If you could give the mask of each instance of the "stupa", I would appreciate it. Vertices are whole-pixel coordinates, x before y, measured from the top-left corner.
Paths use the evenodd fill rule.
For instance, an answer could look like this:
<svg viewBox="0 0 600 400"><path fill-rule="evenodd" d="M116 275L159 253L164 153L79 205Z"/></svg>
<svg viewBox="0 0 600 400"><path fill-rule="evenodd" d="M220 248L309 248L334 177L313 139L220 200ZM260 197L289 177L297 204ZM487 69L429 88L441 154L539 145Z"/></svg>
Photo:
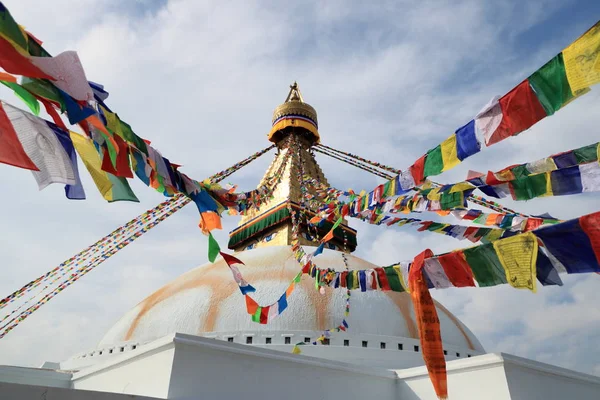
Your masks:
<svg viewBox="0 0 600 400"><path fill-rule="evenodd" d="M200 266L182 275L150 295L129 311L104 335L97 348L77 355L60 366L68 368L88 365L125 349L140 345L174 332L203 336L231 342L291 352L293 345L299 342L313 342L324 330L338 326L344 317L345 291L329 289L323 295L316 291L312 280L304 279L289 301L287 310L268 324L262 325L253 322L246 313L245 304L224 260L220 258L215 262ZM258 187L267 183L275 172L282 175L271 199L242 217L238 227L230 233L229 247L244 264L239 270L257 290L253 295L259 303L269 304L279 297L300 268L292 253L292 222L289 209L298 210L303 202L302 187L297 177L299 173L327 184L326 179L311 150L312 146L320 141L316 110L304 101L298 85L294 82L284 103L275 109L268 140L276 144L279 149ZM325 346L303 346L303 353L329 359L360 363L387 368L404 368L422 365L417 328L410 296L405 293L375 291L352 295L348 332L334 333ZM465 358L484 353L482 345L466 326L442 305L437 303L442 332L449 359ZM336 230L324 253L318 256L318 264L343 271L345 267L341 252L351 253L357 246L356 231L343 222ZM315 239L330 229L330 225L316 231L302 222L299 227L299 243L308 249L316 244ZM367 269L377 267L363 259L347 254L349 269ZM290 156L289 140L300 142L299 157Z"/></svg>
<svg viewBox="0 0 600 400"><path fill-rule="evenodd" d="M0 397L86 400L149 399L275 399L302 400L309 398L342 400L376 396L384 400L407 400L436 399L422 356L413 307L409 294L387 291L369 291L352 294L350 315L345 316L346 300L344 291L328 288L322 293L316 290L311 279L304 278L289 299L286 311L265 325L253 322L247 313L243 299L224 260L219 257L215 262L200 266L180 276L144 299L120 318L104 335L96 347L77 354L62 362L47 362L40 368L0 366ZM292 252L294 237L309 251L330 226L315 228L306 223L314 211L306 200L311 189L302 184L312 178L326 185L327 181L310 148L320 141L316 110L304 101L298 85L294 83L284 103L276 108L268 138L279 150L258 186L273 182L273 174L279 178L271 199L242 217L239 226L230 233L229 247L244 264L239 267L243 275L257 289L253 296L260 304L270 304L280 296L300 268ZM480 342L458 318L436 301L447 363L449 396L453 399L599 399L600 378L505 354L486 354ZM345 221L335 230L334 237L318 259L318 265L340 270L369 269L377 266L351 254L357 246L356 233ZM338 326L345 319L349 327L316 345L311 345L326 329ZM301 355L291 353L297 342L306 342ZM297 155L289 154L292 141ZM303 218L294 220L293 212Z"/></svg>

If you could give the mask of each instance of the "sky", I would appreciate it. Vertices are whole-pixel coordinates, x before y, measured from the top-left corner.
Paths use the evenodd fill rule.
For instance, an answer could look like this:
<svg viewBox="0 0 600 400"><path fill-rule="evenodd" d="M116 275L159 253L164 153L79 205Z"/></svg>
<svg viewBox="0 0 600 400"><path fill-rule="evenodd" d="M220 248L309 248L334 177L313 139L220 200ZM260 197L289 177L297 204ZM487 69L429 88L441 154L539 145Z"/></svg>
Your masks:
<svg viewBox="0 0 600 400"><path fill-rule="evenodd" d="M322 143L403 170L473 117L495 95L503 95L563 49L599 19L599 1L399 1L278 1L108 0L51 1L11 0L4 2L16 20L43 41L50 54L76 49L90 80L104 84L110 95L107 104L140 135L193 178L201 180L266 147L272 110L285 99L292 81L297 80L306 101L317 109ZM78 352L92 349L119 317L156 289L195 266L207 263L207 241L197 227L197 210L189 205L58 295L0 341L0 364L38 366L45 361L61 361ZM535 294L505 285L486 289L454 288L431 292L474 332L488 352L505 352L600 376L600 275L564 276L564 287L543 287ZM0 234L0 294L2 298L164 199L138 180L130 182L141 203L106 203L84 169L80 169L88 200L67 201L62 185L52 185L40 192L30 172L0 164L2 223ZM436 179L444 184L463 180L468 170L498 170L511 164L527 162L598 141L600 90L599 86L554 115L543 120L528 131L486 149ZM350 224L359 230L357 255L380 266L411 259L426 247L438 252L467 247L469 243L407 227L376 227L354 220ZM540 214L546 212L564 220L599 210L599 193L520 201L502 200L503 204L524 213ZM320 155L316 157L333 187L372 190L382 179ZM226 180L245 190L254 189L272 159L272 152ZM228 216L216 238L223 244L238 221ZM0 98L24 109L12 92L1 89Z"/></svg>

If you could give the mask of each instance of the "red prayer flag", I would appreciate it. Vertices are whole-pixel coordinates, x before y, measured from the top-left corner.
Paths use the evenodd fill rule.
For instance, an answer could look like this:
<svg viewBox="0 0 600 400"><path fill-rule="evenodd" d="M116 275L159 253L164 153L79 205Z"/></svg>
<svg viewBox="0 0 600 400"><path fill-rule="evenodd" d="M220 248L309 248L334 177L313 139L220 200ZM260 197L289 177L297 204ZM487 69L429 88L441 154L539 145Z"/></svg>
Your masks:
<svg viewBox="0 0 600 400"><path fill-rule="evenodd" d="M14 46L0 35L0 66L7 72L13 74L25 76L31 78L39 78L54 81L54 78L45 73L32 63L30 59L22 54L13 47Z"/></svg>
<svg viewBox="0 0 600 400"><path fill-rule="evenodd" d="M114 135L113 138L118 147L118 153L116 159L116 165L113 166L106 147L104 149L104 155L101 169L118 177L133 178L133 174L131 170L129 156L129 145L118 135Z"/></svg>
<svg viewBox="0 0 600 400"><path fill-rule="evenodd" d="M523 232L526 232L534 230L541 226L543 222L543 220L544 219L531 217L527 219Z"/></svg>
<svg viewBox="0 0 600 400"><path fill-rule="evenodd" d="M382 290L387 291L391 290L391 288L384 269L380 267L376 268L375 269L375 273L376 272L379 283L380 286Z"/></svg>
<svg viewBox="0 0 600 400"><path fill-rule="evenodd" d="M427 230L430 225L433 224L433 221L425 221L421 222L421 227L416 230L420 232Z"/></svg>
<svg viewBox="0 0 600 400"><path fill-rule="evenodd" d="M472 270L466 261L466 260L462 251L458 251L445 254L439 257L438 260L451 283L456 287L474 287L475 284Z"/></svg>
<svg viewBox="0 0 600 400"><path fill-rule="evenodd" d="M260 320L260 324L267 324L268 320L268 314L270 307L271 306L266 306L261 309Z"/></svg>
<svg viewBox="0 0 600 400"><path fill-rule="evenodd" d="M491 136L489 140L488 145L496 143L506 138L517 134L529 128L542 119L547 116L545 111L531 87L528 80L525 80L500 99L499 102L503 115L502 120L495 132Z"/></svg>
<svg viewBox="0 0 600 400"><path fill-rule="evenodd" d="M423 183L424 179L424 167L426 155L424 155L416 161L409 169L416 185L419 185Z"/></svg>
<svg viewBox="0 0 600 400"><path fill-rule="evenodd" d="M348 271L343 271L340 275L340 286L346 288L347 286L347 279Z"/></svg>
<svg viewBox="0 0 600 400"><path fill-rule="evenodd" d="M588 237L592 246L595 255L599 264L600 262L600 211L592 214L586 215L579 218L579 223L582 229Z"/></svg>
<svg viewBox="0 0 600 400"><path fill-rule="evenodd" d="M37 167L25 152L24 148L19 140L15 130L1 103L0 104L0 162L10 165L30 170L39 171Z"/></svg>

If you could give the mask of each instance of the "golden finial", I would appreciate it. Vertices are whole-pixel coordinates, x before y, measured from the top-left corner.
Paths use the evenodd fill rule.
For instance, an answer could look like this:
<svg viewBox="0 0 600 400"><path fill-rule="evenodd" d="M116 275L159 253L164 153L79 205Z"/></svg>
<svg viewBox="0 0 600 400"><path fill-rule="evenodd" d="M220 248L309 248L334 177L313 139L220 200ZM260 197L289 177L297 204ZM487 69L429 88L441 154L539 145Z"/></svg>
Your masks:
<svg viewBox="0 0 600 400"><path fill-rule="evenodd" d="M318 143L320 139L318 129L317 113L315 109L307 103L305 103L298 84L294 81L284 103L278 106L273 113L272 128L268 136L269 140L276 143L283 137L278 132L288 127L295 127L302 128L311 133L313 143Z"/></svg>

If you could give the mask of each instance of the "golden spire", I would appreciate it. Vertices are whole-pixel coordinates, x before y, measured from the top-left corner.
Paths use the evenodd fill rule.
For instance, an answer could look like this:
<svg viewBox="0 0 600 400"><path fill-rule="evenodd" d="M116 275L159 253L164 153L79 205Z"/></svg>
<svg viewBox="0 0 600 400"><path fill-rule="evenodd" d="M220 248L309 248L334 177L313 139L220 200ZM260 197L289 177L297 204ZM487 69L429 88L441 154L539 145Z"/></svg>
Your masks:
<svg viewBox="0 0 600 400"><path fill-rule="evenodd" d="M269 185L275 175L279 182L274 189L272 198L266 201L259 207L248 211L241 219L239 226L230 233L229 248L239 251L247 250L252 248L276 245L290 245L292 241L292 223L289 213L289 206L299 211L301 208L309 219L314 215L314 210L310 210L308 205L304 204L307 196L316 196L314 188L300 180L314 180L328 187L328 183L310 148L319 141L316 110L304 101L297 83L293 83L284 103L276 108L273 117L273 127L268 139L277 144L278 152L258 186ZM343 248L344 234L348 241L348 250L353 251L356 246L356 232L344 223L335 232L335 237L327 244L339 250ZM308 229L306 221L301 222L299 240L301 245L318 246L317 236L323 237L331 227L326 225L317 229Z"/></svg>

